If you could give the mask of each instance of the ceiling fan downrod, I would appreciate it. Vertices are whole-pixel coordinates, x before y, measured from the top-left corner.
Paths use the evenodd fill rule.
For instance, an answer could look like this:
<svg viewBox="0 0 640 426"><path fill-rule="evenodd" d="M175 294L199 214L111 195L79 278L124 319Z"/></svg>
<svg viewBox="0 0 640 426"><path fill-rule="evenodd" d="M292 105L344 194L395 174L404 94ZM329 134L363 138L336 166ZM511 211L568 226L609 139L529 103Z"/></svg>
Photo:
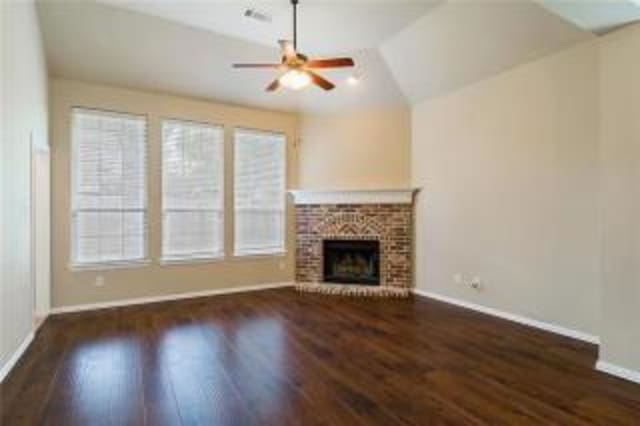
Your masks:
<svg viewBox="0 0 640 426"><path fill-rule="evenodd" d="M291 0L291 4L293 5L293 46L297 53L297 7L299 0Z"/></svg>

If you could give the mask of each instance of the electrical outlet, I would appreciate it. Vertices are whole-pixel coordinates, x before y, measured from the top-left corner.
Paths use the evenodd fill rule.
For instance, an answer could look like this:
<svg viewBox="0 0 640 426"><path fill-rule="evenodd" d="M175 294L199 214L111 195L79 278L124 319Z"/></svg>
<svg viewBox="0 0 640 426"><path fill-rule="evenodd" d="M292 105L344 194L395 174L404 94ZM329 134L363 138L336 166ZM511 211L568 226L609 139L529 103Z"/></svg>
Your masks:
<svg viewBox="0 0 640 426"><path fill-rule="evenodd" d="M478 291L483 289L483 285L482 280L478 277L474 277L471 281L469 286L475 290L479 290Z"/></svg>
<svg viewBox="0 0 640 426"><path fill-rule="evenodd" d="M462 274L458 273L457 273L453 275L453 280L454 284L455 284L459 285L463 283L463 278Z"/></svg>
<svg viewBox="0 0 640 426"><path fill-rule="evenodd" d="M105 281L104 277L105 276L99 275L97 276L96 276L94 285L97 287L101 287L105 285Z"/></svg>

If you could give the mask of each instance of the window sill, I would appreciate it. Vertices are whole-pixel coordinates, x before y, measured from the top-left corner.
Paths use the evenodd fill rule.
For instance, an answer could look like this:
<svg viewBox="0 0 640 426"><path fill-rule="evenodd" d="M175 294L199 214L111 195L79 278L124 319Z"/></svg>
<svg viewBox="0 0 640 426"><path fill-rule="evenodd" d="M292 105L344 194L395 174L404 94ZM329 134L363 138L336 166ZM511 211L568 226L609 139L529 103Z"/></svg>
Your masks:
<svg viewBox="0 0 640 426"><path fill-rule="evenodd" d="M143 260L131 261L113 262L97 263L69 264L68 267L71 271L75 272L88 271L97 271L117 269L123 269L144 267L150 265L151 261L148 259L141 259Z"/></svg>
<svg viewBox="0 0 640 426"><path fill-rule="evenodd" d="M219 262L224 260L224 255L214 257L192 258L164 258L159 260L159 264L162 266L181 265L191 264L195 264L212 263Z"/></svg>
<svg viewBox="0 0 640 426"><path fill-rule="evenodd" d="M235 260L246 260L259 259L278 258L282 258L286 257L287 253L286 251L277 251L279 252L263 253L245 253L247 254L239 253L234 253L233 258Z"/></svg>

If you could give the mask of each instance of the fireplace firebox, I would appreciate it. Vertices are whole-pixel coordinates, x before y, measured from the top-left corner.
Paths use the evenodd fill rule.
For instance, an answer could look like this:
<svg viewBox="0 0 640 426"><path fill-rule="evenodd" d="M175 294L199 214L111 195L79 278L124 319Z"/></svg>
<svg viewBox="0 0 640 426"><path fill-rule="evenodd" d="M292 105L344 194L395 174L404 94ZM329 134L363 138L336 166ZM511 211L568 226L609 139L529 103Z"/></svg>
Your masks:
<svg viewBox="0 0 640 426"><path fill-rule="evenodd" d="M355 284L368 285L380 285L380 242L377 240L323 240L323 281L331 283Z"/></svg>

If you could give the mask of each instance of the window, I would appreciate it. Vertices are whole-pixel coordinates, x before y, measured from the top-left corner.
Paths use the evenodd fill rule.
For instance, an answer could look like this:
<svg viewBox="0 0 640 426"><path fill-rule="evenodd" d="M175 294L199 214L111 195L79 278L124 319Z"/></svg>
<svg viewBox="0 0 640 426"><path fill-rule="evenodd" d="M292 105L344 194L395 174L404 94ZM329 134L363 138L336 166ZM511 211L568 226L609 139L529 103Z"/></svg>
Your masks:
<svg viewBox="0 0 640 426"><path fill-rule="evenodd" d="M162 122L162 214L163 222L162 255L164 261L173 261L216 258L224 256L224 204L223 200L224 184L223 128L209 125L174 120Z"/></svg>
<svg viewBox="0 0 640 426"><path fill-rule="evenodd" d="M234 255L254 255L283 253L285 249L285 187L286 165L286 139L284 135L243 129L236 129L234 137L234 176L235 240Z"/></svg>
<svg viewBox="0 0 640 426"><path fill-rule="evenodd" d="M146 191L146 118L141 116L75 108L72 111L72 140L71 251L72 265L81 266L95 264L139 262L147 258Z"/></svg>

